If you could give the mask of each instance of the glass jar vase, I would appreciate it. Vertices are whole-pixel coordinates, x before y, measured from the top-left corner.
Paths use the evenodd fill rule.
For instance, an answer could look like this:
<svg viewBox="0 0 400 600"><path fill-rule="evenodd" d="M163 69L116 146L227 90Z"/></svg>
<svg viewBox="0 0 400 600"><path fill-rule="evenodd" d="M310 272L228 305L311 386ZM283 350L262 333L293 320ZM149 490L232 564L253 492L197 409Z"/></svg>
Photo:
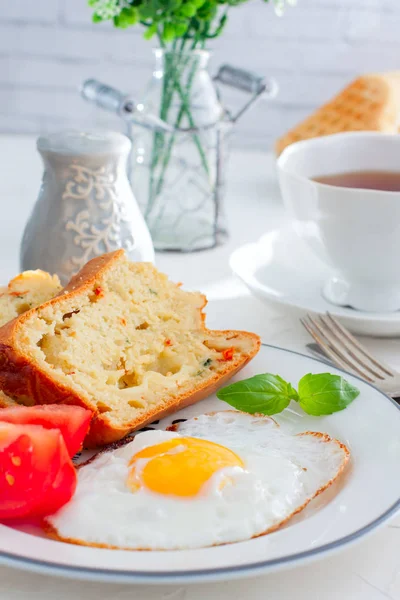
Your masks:
<svg viewBox="0 0 400 600"><path fill-rule="evenodd" d="M144 115L155 115L167 125L161 128L155 119L154 126L149 125L149 119L145 119L146 126L129 123L128 134L133 143L130 170L130 178L133 189L151 233L156 250L171 250L190 251L210 248L222 242L226 236L226 232L222 202L225 174L225 162L227 135L231 125L223 120L224 112L212 80L207 70L209 53L203 50L181 51L168 51L156 48L153 75L141 102L137 107Z"/></svg>

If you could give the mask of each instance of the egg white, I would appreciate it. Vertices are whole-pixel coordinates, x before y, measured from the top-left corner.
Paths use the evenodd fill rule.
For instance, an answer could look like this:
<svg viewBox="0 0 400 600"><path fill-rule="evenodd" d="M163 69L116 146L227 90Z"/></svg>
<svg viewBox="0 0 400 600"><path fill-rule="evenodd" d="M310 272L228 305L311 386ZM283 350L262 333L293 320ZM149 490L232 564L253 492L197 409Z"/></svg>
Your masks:
<svg viewBox="0 0 400 600"><path fill-rule="evenodd" d="M322 489L328 486L341 471L348 459L348 451L342 444L322 434L289 435L280 429L272 419L233 411L228 411L194 418L173 427L179 431L149 431L137 434L133 441L118 449L101 454L88 464L79 469L77 490L70 502L46 521L58 538L78 543L128 549L162 549L166 550L196 548L244 540L260 535L276 528L301 508ZM158 494L144 487L133 493L126 484L131 457L144 448L180 436L201 438L220 444L234 451L244 461L244 467L231 467L219 470L206 482L196 497L182 497ZM229 484L221 486L228 476Z"/></svg>

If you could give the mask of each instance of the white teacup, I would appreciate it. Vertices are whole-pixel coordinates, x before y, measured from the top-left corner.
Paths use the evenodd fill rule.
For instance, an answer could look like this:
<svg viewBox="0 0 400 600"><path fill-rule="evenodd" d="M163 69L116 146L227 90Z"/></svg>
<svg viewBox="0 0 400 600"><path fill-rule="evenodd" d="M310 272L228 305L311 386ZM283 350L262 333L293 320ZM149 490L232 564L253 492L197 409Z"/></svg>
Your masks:
<svg viewBox="0 0 400 600"><path fill-rule="evenodd" d="M345 305L364 311L387 312L400 309L400 192L338 187L315 182L311 178L360 171L381 171L400 172L400 135L388 135L372 132L351 132L318 138L296 143L287 148L278 159L279 181L285 205L294 222L295 230L324 262L332 268L332 275L323 288L323 295L334 304Z"/></svg>

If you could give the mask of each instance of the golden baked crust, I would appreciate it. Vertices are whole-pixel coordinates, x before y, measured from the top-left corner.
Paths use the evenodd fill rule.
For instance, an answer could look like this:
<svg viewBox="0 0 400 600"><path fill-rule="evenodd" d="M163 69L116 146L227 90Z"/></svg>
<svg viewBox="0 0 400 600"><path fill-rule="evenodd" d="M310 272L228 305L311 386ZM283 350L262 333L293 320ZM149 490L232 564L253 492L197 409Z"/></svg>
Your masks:
<svg viewBox="0 0 400 600"><path fill-rule="evenodd" d="M61 373L58 362L59 351L52 365L37 359L38 345L32 345L28 335L29 328L40 320L46 322L52 314L72 313L72 308L78 306L92 294L110 273L119 269L122 263L127 264L124 252L120 250L94 259L85 266L56 297L22 315L0 329L0 388L24 404L29 398L36 404L61 403L80 405L93 410L94 416L85 445L89 447L101 446L122 438L129 432L196 402L209 395L244 366L259 351L260 341L257 335L246 332L209 330L205 327L202 309L206 302L203 296L193 294L195 304L187 309L197 314L198 330L210 345L215 356L225 348L235 349L227 362L218 362L215 373L206 373L204 379L200 378L177 385L178 389L172 396L160 391L160 402L136 411L132 410L130 417L123 416L116 418L116 403L114 399L104 410L96 389L89 392L75 383L75 373ZM154 268L141 264L136 267L140 274L143 269L144 276L156 272ZM182 291L183 298L191 295Z"/></svg>
<svg viewBox="0 0 400 600"><path fill-rule="evenodd" d="M278 139L275 145L276 154L279 155L286 147L295 142L331 134L349 131L378 131L388 133L397 133L399 129L400 97L400 71L386 74L372 74L361 76L352 82L336 96L295 127Z"/></svg>

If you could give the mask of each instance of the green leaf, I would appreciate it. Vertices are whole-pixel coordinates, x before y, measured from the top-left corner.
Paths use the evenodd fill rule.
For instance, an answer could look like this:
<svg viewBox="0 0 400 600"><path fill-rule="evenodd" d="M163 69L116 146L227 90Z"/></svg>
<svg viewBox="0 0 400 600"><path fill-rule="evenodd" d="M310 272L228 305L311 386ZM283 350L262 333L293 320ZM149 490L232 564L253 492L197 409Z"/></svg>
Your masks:
<svg viewBox="0 0 400 600"><path fill-rule="evenodd" d="M155 12L151 6L147 4L143 4L138 7L139 14L141 20L151 19L155 16Z"/></svg>
<svg viewBox="0 0 400 600"><path fill-rule="evenodd" d="M279 413L287 407L292 399L297 399L297 394L293 387L278 375L266 374L260 374L245 380L234 383L222 389L217 392L217 397L237 409L251 414L258 413L270 415Z"/></svg>
<svg viewBox="0 0 400 600"><path fill-rule="evenodd" d="M179 13L180 14L187 17L191 17L195 15L197 10L195 4L190 2L185 2L187 3L182 4L180 8Z"/></svg>
<svg viewBox="0 0 400 600"><path fill-rule="evenodd" d="M129 24L127 21L125 16L122 13L113 17L113 21L115 26L122 29L126 28L130 25Z"/></svg>
<svg viewBox="0 0 400 600"><path fill-rule="evenodd" d="M132 7L128 7L130 8L124 8L121 12L125 21L128 25L132 25L136 24L139 18L138 12L136 8Z"/></svg>
<svg viewBox="0 0 400 600"><path fill-rule="evenodd" d="M176 22L175 25L175 29L176 37L182 37L187 32L189 25L188 23L184 22Z"/></svg>
<svg viewBox="0 0 400 600"><path fill-rule="evenodd" d="M139 19L139 15L137 9L133 7L129 7L123 8L120 14L115 16L113 19L115 26L121 28L126 28L130 26L135 24Z"/></svg>
<svg viewBox="0 0 400 600"><path fill-rule="evenodd" d="M176 36L176 32L175 28L173 24L169 22L165 23L162 35L162 39L166 42L169 42L174 40Z"/></svg>
<svg viewBox="0 0 400 600"><path fill-rule="evenodd" d="M203 4L198 10L197 13L197 17L201 18L202 20L206 20L208 21L212 19L216 14L218 10L218 4L210 0L206 0Z"/></svg>
<svg viewBox="0 0 400 600"><path fill-rule="evenodd" d="M92 16L92 22L94 23L98 23L103 21L103 18L99 15L95 13Z"/></svg>
<svg viewBox="0 0 400 600"><path fill-rule="evenodd" d="M170 13L176 12L180 7L182 5L182 1L180 0L168 0L167 5L168 9Z"/></svg>
<svg viewBox="0 0 400 600"><path fill-rule="evenodd" d="M157 32L157 23L154 23L148 27L144 33L143 37L145 38L143 39L150 40ZM150 289L151 293L154 293L151 291Z"/></svg>
<svg viewBox="0 0 400 600"><path fill-rule="evenodd" d="M339 375L333 375L329 373L315 374L308 373L300 381L298 387L298 402L305 412L313 416L327 415L344 409L359 395L360 391Z"/></svg>

